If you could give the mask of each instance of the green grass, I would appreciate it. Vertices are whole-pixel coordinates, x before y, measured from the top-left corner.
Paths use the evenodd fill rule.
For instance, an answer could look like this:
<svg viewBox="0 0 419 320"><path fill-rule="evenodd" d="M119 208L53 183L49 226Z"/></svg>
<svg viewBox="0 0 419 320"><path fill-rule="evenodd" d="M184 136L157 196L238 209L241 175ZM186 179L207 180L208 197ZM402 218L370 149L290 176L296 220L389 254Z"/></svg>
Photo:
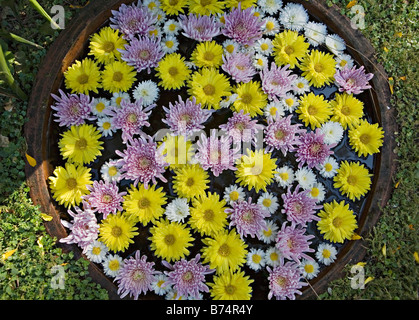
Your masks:
<svg viewBox="0 0 419 320"><path fill-rule="evenodd" d="M417 183L419 176L419 163L416 137L418 123L416 107L418 103L417 67L419 63L417 54L418 48L417 35L418 1L362 0L357 3L363 5L365 13L365 27L363 31L377 51L377 58L394 82L394 94L391 101L391 107L396 108L399 131L394 133L397 140L398 170L393 183L394 192L379 221L372 233L367 239L368 249L365 259L365 276L373 280L366 284L364 289L351 289L351 264L346 267L347 273L344 277L331 283L327 292L320 295L320 299L418 299L418 265L413 254L419 251L418 231L419 225ZM23 133L23 127L27 120L26 115L27 103L16 99L12 93L1 90L0 107L0 255L16 249L8 259L0 259L0 299L106 299L108 294L89 278L86 263L83 259L76 261L71 254L64 254L55 245L55 240L46 233L39 209L33 205L28 195L24 173L26 143ZM4 51L8 51L13 74L23 90L29 95L40 61L59 32L51 29L48 22L25 1L0 0L1 28L44 47L39 49L7 39L0 40ZM65 290L52 289L50 284L52 279L51 268L56 265L63 265L66 275ZM69 8L70 1L43 0L38 2L48 11L55 3L66 6L66 24L80 8ZM345 9L349 1L329 0L328 3L340 6L342 14L351 16L350 9ZM72 5L84 5L86 1L71 1Z"/></svg>

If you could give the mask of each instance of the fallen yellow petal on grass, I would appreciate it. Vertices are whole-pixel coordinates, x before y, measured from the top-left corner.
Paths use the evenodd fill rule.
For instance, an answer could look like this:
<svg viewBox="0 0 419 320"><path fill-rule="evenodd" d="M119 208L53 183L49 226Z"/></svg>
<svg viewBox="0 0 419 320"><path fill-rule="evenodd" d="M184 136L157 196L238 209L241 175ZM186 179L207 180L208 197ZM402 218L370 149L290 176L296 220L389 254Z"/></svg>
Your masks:
<svg viewBox="0 0 419 320"><path fill-rule="evenodd" d="M383 49L387 54L389 51L389 49L388 48L384 46Z"/></svg>
<svg viewBox="0 0 419 320"><path fill-rule="evenodd" d="M396 190L399 186L401 181L398 181L395 185Z"/></svg>
<svg viewBox="0 0 419 320"><path fill-rule="evenodd" d="M392 96L394 93L394 79L393 77L389 77L388 79L389 81L389 85Z"/></svg>
<svg viewBox="0 0 419 320"><path fill-rule="evenodd" d="M382 251L383 256L386 257L386 244L384 244L381 251Z"/></svg>
<svg viewBox="0 0 419 320"><path fill-rule="evenodd" d="M13 249L13 250L8 251L2 255L2 259L5 260L6 260L17 251L17 249Z"/></svg>
<svg viewBox="0 0 419 320"><path fill-rule="evenodd" d="M400 38L404 35L403 34L402 32L397 32L393 35L396 37L396 36Z"/></svg>
<svg viewBox="0 0 419 320"><path fill-rule="evenodd" d="M363 238L359 235L355 233L354 233L351 238L351 240L359 240Z"/></svg>
<svg viewBox="0 0 419 320"><path fill-rule="evenodd" d="M355 265L363 267L366 265L366 262L359 262Z"/></svg>
<svg viewBox="0 0 419 320"><path fill-rule="evenodd" d="M364 284L365 285L375 279L373 278L375 277L367 277L369 278L365 279Z"/></svg>
<svg viewBox="0 0 419 320"><path fill-rule="evenodd" d="M413 255L415 259L416 263L419 263L419 257L418 252L415 251Z"/></svg>
<svg viewBox="0 0 419 320"><path fill-rule="evenodd" d="M357 4L357 0L353 0L349 2L346 7L348 9L352 8L353 6Z"/></svg>
<svg viewBox="0 0 419 320"><path fill-rule="evenodd" d="M35 159L31 156L26 153L25 154L26 158L30 166L31 165L33 167L35 167L37 163Z"/></svg>

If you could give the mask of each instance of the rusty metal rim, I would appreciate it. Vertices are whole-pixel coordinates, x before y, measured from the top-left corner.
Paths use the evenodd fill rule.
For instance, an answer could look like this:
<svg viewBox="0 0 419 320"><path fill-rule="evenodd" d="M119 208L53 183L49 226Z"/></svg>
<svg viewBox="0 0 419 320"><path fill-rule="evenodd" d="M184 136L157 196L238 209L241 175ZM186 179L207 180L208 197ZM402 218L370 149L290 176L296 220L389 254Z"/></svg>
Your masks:
<svg viewBox="0 0 419 320"><path fill-rule="evenodd" d="M84 8L78 14L60 34L50 47L41 65L34 84L30 98L27 116L29 120L25 126L25 135L28 146L28 154L32 155L37 161L37 166L33 167L26 165L25 171L32 201L40 207L41 211L47 213L54 218L45 224L47 231L50 235L59 239L67 236L67 232L60 222L60 209L54 204L49 193L47 181L53 170L47 157L46 143L49 130L52 99L50 93L57 92L63 80L63 73L84 50L89 36L97 30L111 15L111 10L115 10L123 3L129 3L133 0L110 0L105 2L99 1L92 1ZM374 50L370 43L359 30L354 30L349 19L340 14L337 7L327 7L325 0L311 0L307 1L299 0L292 1L303 4L310 13L325 23L335 33L339 34L348 44L348 49L353 57L364 66L367 71L376 74L371 83L373 88L371 92L374 108L375 116L385 131L384 142L381 152L376 161L377 168L373 183L372 195L369 200L359 222L359 228L355 231L364 239L369 234L379 218L381 209L385 206L391 195L392 189L392 178L396 169L396 156L393 151L395 146L395 139L393 134L397 129L394 108L390 108L390 93L384 68L376 62ZM359 261L366 255L366 244L364 240L348 242L339 254L336 262L322 271L303 291L302 299L315 299L317 294L325 291L329 282L343 276L343 269L345 265ZM90 277L108 291L110 299L119 299L116 286L94 263L89 263ZM81 250L75 245L66 245L56 242L66 252L73 251L77 259L82 257Z"/></svg>

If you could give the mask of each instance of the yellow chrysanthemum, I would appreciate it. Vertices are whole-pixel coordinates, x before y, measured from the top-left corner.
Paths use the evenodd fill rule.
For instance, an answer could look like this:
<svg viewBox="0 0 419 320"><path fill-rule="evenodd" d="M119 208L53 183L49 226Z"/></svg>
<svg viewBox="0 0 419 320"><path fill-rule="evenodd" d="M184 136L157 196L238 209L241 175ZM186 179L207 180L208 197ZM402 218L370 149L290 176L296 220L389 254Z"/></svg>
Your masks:
<svg viewBox="0 0 419 320"><path fill-rule="evenodd" d="M79 205L82 201L82 196L90 193L87 186L92 184L90 169L80 165L80 166L69 163L65 163L65 168L61 166L56 167L52 176L49 177L49 185L54 198L59 204L69 208L69 207Z"/></svg>
<svg viewBox="0 0 419 320"><path fill-rule="evenodd" d="M213 67L217 68L222 65L223 61L222 57L223 55L223 47L214 41L205 41L199 43L195 48L191 55L191 60L198 68L205 67Z"/></svg>
<svg viewBox="0 0 419 320"><path fill-rule="evenodd" d="M184 86L186 81L190 78L190 69L186 66L184 57L177 53L173 53L167 55L160 61L158 65L155 69L157 71L156 76L162 80L158 83L166 90L179 89Z"/></svg>
<svg viewBox="0 0 419 320"><path fill-rule="evenodd" d="M318 50L312 50L309 54L304 57L300 66L301 71L303 71L302 76L306 78L309 82L309 84L317 88L333 83L336 70L336 62L334 58L331 54L322 52Z"/></svg>
<svg viewBox="0 0 419 320"><path fill-rule="evenodd" d="M159 1L161 2L160 8L168 15L177 15L183 13L186 6L188 0L163 0Z"/></svg>
<svg viewBox="0 0 419 320"><path fill-rule="evenodd" d="M298 34L298 32L287 30L286 31L276 34L274 40L272 41L273 49L273 54L275 62L278 66L290 64L291 69L299 65L299 60L302 60L306 54L309 47L309 43L307 43L305 37Z"/></svg>
<svg viewBox="0 0 419 320"><path fill-rule="evenodd" d="M98 88L100 88L101 73L97 64L91 59L86 58L81 61L77 60L64 72L65 82L66 89L70 89L72 93L78 93L89 94L89 91L94 91L92 92L98 93Z"/></svg>
<svg viewBox="0 0 419 320"><path fill-rule="evenodd" d="M305 94L300 98L299 103L299 107L296 109L296 113L299 114L299 119L303 121L304 125L308 127L310 125L313 131L316 127L320 127L323 123L327 122L332 114L331 104L326 100L325 100L323 95L316 95L311 92L309 94Z"/></svg>
<svg viewBox="0 0 419 320"><path fill-rule="evenodd" d="M117 49L124 49L125 44L128 42L119 35L119 31L110 27L106 26L101 29L98 33L96 33L91 37L89 47L90 50L89 55L91 55L100 63L106 64L112 62L116 60L120 60L121 52Z"/></svg>
<svg viewBox="0 0 419 320"><path fill-rule="evenodd" d="M237 8L239 4L241 5L241 9L244 10L253 6L256 4L257 0L226 0L225 3L226 8L229 9L233 8Z"/></svg>
<svg viewBox="0 0 419 320"><path fill-rule="evenodd" d="M201 249L202 253L203 263L209 263L211 269L216 269L216 274L221 274L229 271L233 272L243 265L246 261L247 249L247 245L240 237L235 229L228 231L224 229L224 230L217 234L216 238L207 238L201 239L205 246Z"/></svg>
<svg viewBox="0 0 419 320"><path fill-rule="evenodd" d="M245 113L249 113L251 117L255 117L257 115L262 115L264 107L266 107L267 103L267 95L263 91L261 87L260 82L256 81L251 81L246 83L239 83L235 89L235 93L238 95L232 106L233 110L239 113L242 109Z"/></svg>
<svg viewBox="0 0 419 320"><path fill-rule="evenodd" d="M205 15L218 14L222 14L224 8L225 2L221 0L189 0L188 3L189 13L195 14L203 16Z"/></svg>
<svg viewBox="0 0 419 320"><path fill-rule="evenodd" d="M339 203L334 200L332 202L324 204L323 208L318 215L321 220L317 222L317 227L321 234L324 234L324 239L335 243L343 243L347 239L351 239L355 229L357 228L357 224L356 217L353 212L353 211L349 209L349 204L345 204L343 200Z"/></svg>
<svg viewBox="0 0 419 320"><path fill-rule="evenodd" d="M365 120L361 120L359 124L348 130L349 142L353 149L357 152L358 156L365 156L374 154L379 152L379 148L383 145L384 132L382 128L378 126L378 123L374 124L370 124Z"/></svg>
<svg viewBox="0 0 419 320"><path fill-rule="evenodd" d="M178 197L185 198L190 200L196 197L203 196L205 195L205 191L209 188L209 176L207 172L198 164L190 165L192 164L188 164L175 169L175 175L173 178L173 188Z"/></svg>
<svg viewBox="0 0 419 320"><path fill-rule="evenodd" d="M189 250L187 248L193 245L194 238L191 236L190 229L184 226L186 225L175 222L170 222L167 220L156 221L154 226L150 230L152 236L148 238L151 242L150 248L154 251L156 256L168 261L175 261L183 258L189 254Z"/></svg>
<svg viewBox="0 0 419 320"><path fill-rule="evenodd" d="M332 107L333 113L331 121L335 121L340 123L345 130L349 125L349 129L350 128L359 123L360 119L364 114L363 109L364 105L363 102L354 97L353 94L342 93L344 94L336 94L334 100L330 101Z"/></svg>
<svg viewBox="0 0 419 320"><path fill-rule="evenodd" d="M127 92L135 81L136 79L136 72L133 66L129 66L125 61L114 61L114 62L107 64L102 72L102 83L103 89L112 93L117 92Z"/></svg>
<svg viewBox="0 0 419 320"><path fill-rule="evenodd" d="M165 144L162 150L162 154L164 155L165 162L169 164L170 169L175 169L191 162L194 153L191 141L187 139L185 142L185 136L172 136L171 134L167 134L162 140Z"/></svg>
<svg viewBox="0 0 419 320"><path fill-rule="evenodd" d="M188 84L188 95L196 97L196 102L202 104L202 106L209 108L219 109L221 100L225 97L231 95L231 89L229 81L227 77L219 72L213 68L204 68L199 71L194 72Z"/></svg>
<svg viewBox="0 0 419 320"><path fill-rule="evenodd" d="M352 162L344 161L340 163L340 167L337 171L337 173L334 177L334 187L340 190L341 194L346 195L350 200L355 201L355 199L359 200L363 196L370 190L371 182L371 175L368 170L364 165L357 162Z"/></svg>
<svg viewBox="0 0 419 320"><path fill-rule="evenodd" d="M87 164L95 160L99 156L101 156L101 150L103 150L103 141L100 141L101 133L92 125L84 124L78 126L74 125L68 130L61 134L62 137L58 143L59 148L64 160L66 159L77 164Z"/></svg>
<svg viewBox="0 0 419 320"><path fill-rule="evenodd" d="M156 189L156 185L149 186L146 190L143 184L139 184L136 189L134 186L128 190L128 194L124 198L123 207L126 212L126 214L138 221L145 226L148 222L153 222L161 217L165 211L163 207L167 202L166 193L164 192L162 187Z"/></svg>
<svg viewBox="0 0 419 320"><path fill-rule="evenodd" d="M256 151L252 151L248 149L247 151L247 155L243 155L240 162L237 165L237 169L235 173L237 179L236 182L243 186L247 186L249 191L254 188L257 194L261 189L266 192L266 188L273 180L277 167L276 162L277 158L271 158L271 155L268 153L264 153L264 150L262 149Z"/></svg>
<svg viewBox="0 0 419 320"><path fill-rule="evenodd" d="M232 272L226 272L220 275L213 278L214 283L208 283L210 290L211 297L215 300L250 300L252 295L252 287L249 285L255 281L251 279L245 275L244 271L238 271L234 273Z"/></svg>
<svg viewBox="0 0 419 320"><path fill-rule="evenodd" d="M220 200L220 196L216 193L208 193L208 195L205 195L193 200L191 209L190 210L190 216L189 223L193 229L197 231L202 235L210 236L215 237L217 233L221 231L227 224L227 215L224 210L225 210L226 200Z"/></svg>
<svg viewBox="0 0 419 320"><path fill-rule="evenodd" d="M138 235L138 229L135 225L135 221L131 220L121 213L115 214L109 214L106 219L102 220L99 227L99 240L105 244L111 251L115 252L119 251L124 252L129 246L133 241L134 236Z"/></svg>

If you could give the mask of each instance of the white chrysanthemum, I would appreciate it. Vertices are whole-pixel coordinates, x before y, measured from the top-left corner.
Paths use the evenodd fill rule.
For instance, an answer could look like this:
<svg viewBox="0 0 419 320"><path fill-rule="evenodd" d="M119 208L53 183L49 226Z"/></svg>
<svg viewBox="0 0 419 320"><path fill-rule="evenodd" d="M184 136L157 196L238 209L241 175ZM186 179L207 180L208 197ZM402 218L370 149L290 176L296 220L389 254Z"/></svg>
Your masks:
<svg viewBox="0 0 419 320"><path fill-rule="evenodd" d="M275 15L281 8L283 4L282 0L258 0L257 4L261 9L261 10L267 14L271 15Z"/></svg>
<svg viewBox="0 0 419 320"><path fill-rule="evenodd" d="M142 99L142 103L144 106L148 106L154 103L155 103L159 96L159 89L158 85L154 82L150 80L147 80L140 82L137 86L133 91L133 97L137 100L138 100Z"/></svg>
<svg viewBox="0 0 419 320"><path fill-rule="evenodd" d="M317 182L316 177L314 173L310 168L306 167L302 167L295 172L295 178L299 185L305 190L311 189L316 182Z"/></svg>
<svg viewBox="0 0 419 320"><path fill-rule="evenodd" d="M261 249L251 248L247 255L247 259L246 264L253 270L258 271L262 269L265 265L265 263L266 263L264 258L265 252Z"/></svg>
<svg viewBox="0 0 419 320"><path fill-rule="evenodd" d="M253 66L254 66L256 70L263 70L268 64L268 59L267 57L263 55L258 53L253 56Z"/></svg>
<svg viewBox="0 0 419 320"><path fill-rule="evenodd" d="M116 165L117 161L115 160L109 160L103 164L100 170L101 176L104 181L108 182L119 181L121 175L120 170L120 166Z"/></svg>
<svg viewBox="0 0 419 320"><path fill-rule="evenodd" d="M333 245L326 243L322 243L320 244L319 244L318 248L315 254L317 260L325 265L329 265L335 261L337 255L337 251L335 247Z"/></svg>
<svg viewBox="0 0 419 320"><path fill-rule="evenodd" d="M165 300L185 300L188 298L184 296L178 294L176 290L172 288L170 288L167 292L165 298Z"/></svg>
<svg viewBox="0 0 419 320"><path fill-rule="evenodd" d="M107 255L102 263L103 268L105 274L111 277L116 277L119 273L124 264L123 259L119 255L113 254L114 255L111 254Z"/></svg>
<svg viewBox="0 0 419 320"><path fill-rule="evenodd" d="M346 67L350 69L354 66L354 61L350 55L348 54L338 54L335 59L336 63L336 67L339 69L342 69Z"/></svg>
<svg viewBox="0 0 419 320"><path fill-rule="evenodd" d="M274 267L280 265L281 257L281 252L274 246L267 249L266 248L265 255L265 264L269 266Z"/></svg>
<svg viewBox="0 0 419 320"><path fill-rule="evenodd" d="M101 132L102 136L106 137L110 136L111 137L116 130L116 129L113 124L113 118L111 117L102 117L98 119L97 124L98 130Z"/></svg>
<svg viewBox="0 0 419 320"><path fill-rule="evenodd" d="M276 182L281 186L281 187L286 188L291 185L294 181L295 180L295 176L294 172L292 168L287 166L284 166L276 170L277 172L274 177Z"/></svg>
<svg viewBox="0 0 419 320"><path fill-rule="evenodd" d="M229 108L234 102L237 99L238 95L239 94L232 94L228 96L221 100L219 104L221 108Z"/></svg>
<svg viewBox="0 0 419 320"><path fill-rule="evenodd" d="M266 229L261 229L258 235L258 239L259 239L265 243L268 244L273 242L274 241L275 241L279 228L277 224L274 221L270 220L266 220Z"/></svg>
<svg viewBox="0 0 419 320"><path fill-rule="evenodd" d="M164 23L163 30L167 35L176 35L179 33L180 29L180 25L178 21L173 19L169 19Z"/></svg>
<svg viewBox="0 0 419 320"><path fill-rule="evenodd" d="M121 104L122 100L124 100L128 102L132 102L131 101L130 95L126 92L115 92L112 97L111 100L111 106L115 108L121 108Z"/></svg>
<svg viewBox="0 0 419 320"><path fill-rule="evenodd" d="M295 31L299 31L303 29L307 23L309 19L308 13L307 12L303 5L299 4L292 3L288 3L281 11L279 17L279 21L286 29L290 29Z"/></svg>
<svg viewBox="0 0 419 320"><path fill-rule="evenodd" d="M318 169L320 174L324 177L327 178L331 178L335 176L339 167L339 165L336 159L330 156L325 159L325 161L316 169Z"/></svg>
<svg viewBox="0 0 419 320"><path fill-rule="evenodd" d="M286 93L284 97L280 100L286 111L291 112L293 112L299 105L299 99L294 95L290 93Z"/></svg>
<svg viewBox="0 0 419 320"><path fill-rule="evenodd" d="M261 205L262 205L263 208L272 214L273 213L276 211L279 205L278 202L278 198L271 193L267 192L264 192L258 199L257 203Z"/></svg>
<svg viewBox="0 0 419 320"><path fill-rule="evenodd" d="M161 3L159 0L143 0L142 2L142 6L147 7L150 11L154 11L152 12L159 10Z"/></svg>
<svg viewBox="0 0 419 320"><path fill-rule="evenodd" d="M296 95L301 95L311 91L310 86L310 85L308 80L303 77L298 77L293 84L293 90Z"/></svg>
<svg viewBox="0 0 419 320"><path fill-rule="evenodd" d="M227 187L224 192L224 199L227 203L231 205L232 204L235 202L244 200L245 198L245 193L243 188L239 186L235 185L230 185L232 186Z"/></svg>
<svg viewBox="0 0 419 320"><path fill-rule="evenodd" d="M320 202L324 201L326 192L323 184L319 182L315 183L314 183L309 193L308 194L310 197L316 200L316 203L320 203Z"/></svg>
<svg viewBox="0 0 419 320"><path fill-rule="evenodd" d="M157 8L159 9L154 10L155 15L156 13L157 20L156 24L159 25L160 32L163 33L163 26L162 26L166 21L166 14L161 8Z"/></svg>
<svg viewBox="0 0 419 320"><path fill-rule="evenodd" d="M228 39L224 41L222 45L225 52L225 53L230 54L236 53L240 51L240 44L235 41L231 39Z"/></svg>
<svg viewBox="0 0 419 320"><path fill-rule="evenodd" d="M321 23L313 22L309 22L305 27L305 32L304 34L310 44L316 47L320 45L324 44L326 36L327 36L327 28L325 24Z"/></svg>
<svg viewBox="0 0 419 320"><path fill-rule="evenodd" d="M275 119L283 117L285 114L285 109L282 103L278 102L272 101L264 108L264 115L267 119L268 120L275 120Z"/></svg>
<svg viewBox="0 0 419 320"><path fill-rule="evenodd" d="M261 38L254 44L254 48L256 52L264 55L269 56L272 52L273 47L272 42L272 40L268 38Z"/></svg>
<svg viewBox="0 0 419 320"><path fill-rule="evenodd" d="M179 44L179 43L176 37L172 35L168 35L161 40L161 44L163 52L167 54L169 54L177 51Z"/></svg>
<svg viewBox="0 0 419 320"><path fill-rule="evenodd" d="M97 263L101 263L104 259L109 250L107 246L103 243L97 240L96 240L84 248L83 252L90 261Z"/></svg>
<svg viewBox="0 0 419 320"><path fill-rule="evenodd" d="M171 286L167 284L168 278L168 276L163 273L159 273L161 274L156 275L154 280L151 285L153 290L156 294L161 296L166 294L170 291L172 290Z"/></svg>
<svg viewBox="0 0 419 320"><path fill-rule="evenodd" d="M318 275L319 271L319 264L315 261L313 260L303 259L299 267L300 267L301 272L302 276L306 278L308 280L310 280L314 278Z"/></svg>
<svg viewBox="0 0 419 320"><path fill-rule="evenodd" d="M264 18L264 23L262 27L263 32L265 35L272 36L278 33L280 29L280 26L276 18L272 17L273 16L269 16Z"/></svg>
<svg viewBox="0 0 419 320"><path fill-rule="evenodd" d="M324 123L323 123L320 129L321 131L324 135L324 142L327 144L337 144L342 140L344 132L344 130L342 126L339 122L329 121Z"/></svg>
<svg viewBox="0 0 419 320"><path fill-rule="evenodd" d="M185 218L190 215L190 209L188 204L188 200L185 198L177 198L168 204L166 208L165 213L167 217L170 221L179 222L183 223Z"/></svg>
<svg viewBox="0 0 419 320"><path fill-rule="evenodd" d="M327 47L330 51L336 55L342 54L346 47L345 41L339 36L336 34L330 34L326 36L325 43Z"/></svg>

